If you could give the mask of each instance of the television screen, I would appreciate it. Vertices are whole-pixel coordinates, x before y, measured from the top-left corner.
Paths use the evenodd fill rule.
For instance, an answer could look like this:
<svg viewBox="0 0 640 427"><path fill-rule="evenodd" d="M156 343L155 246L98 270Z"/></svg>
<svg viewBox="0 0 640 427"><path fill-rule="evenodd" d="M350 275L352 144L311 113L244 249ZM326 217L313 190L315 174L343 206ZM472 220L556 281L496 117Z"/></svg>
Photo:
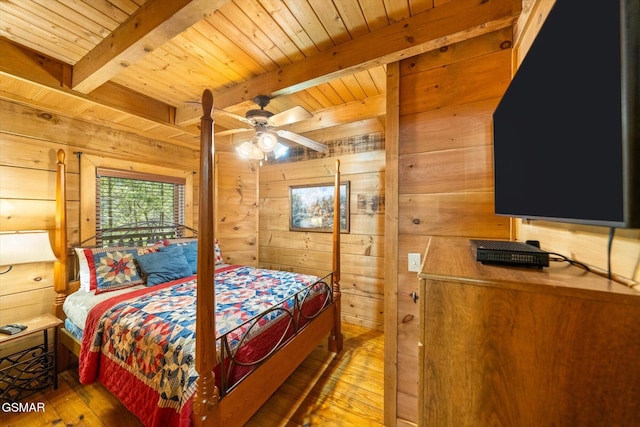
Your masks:
<svg viewBox="0 0 640 427"><path fill-rule="evenodd" d="M597 6L576 0L557 0L494 113L495 212L500 215L620 227L640 227L640 163L638 101L639 56L638 27L638 13L640 0L600 1Z"/></svg>

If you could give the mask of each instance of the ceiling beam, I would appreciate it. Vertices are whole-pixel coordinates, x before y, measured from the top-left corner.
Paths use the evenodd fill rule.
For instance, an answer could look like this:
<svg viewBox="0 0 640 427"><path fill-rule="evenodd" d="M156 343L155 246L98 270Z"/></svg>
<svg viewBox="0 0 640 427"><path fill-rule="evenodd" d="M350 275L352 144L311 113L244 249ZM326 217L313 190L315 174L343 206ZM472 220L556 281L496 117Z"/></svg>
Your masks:
<svg viewBox="0 0 640 427"><path fill-rule="evenodd" d="M363 100L354 101L333 107L326 108L313 113L313 117L287 126L280 126L279 129L288 130L297 133L305 133L317 130L346 124L373 118L384 115L386 110L386 93Z"/></svg>
<svg viewBox="0 0 640 427"><path fill-rule="evenodd" d="M125 68L131 65L149 53L218 9L230 0L149 0L141 7L126 21L111 34L104 39L73 66L72 86L73 90L87 94L112 78Z"/></svg>
<svg viewBox="0 0 640 427"><path fill-rule="evenodd" d="M73 99L78 100L78 104L87 101L96 103L129 114L153 121L159 124L167 126L174 126L175 108L162 102L133 91L111 82L107 82L96 90L87 95L73 91L69 88L71 80L71 69L69 65L48 57L16 44L4 38L0 38L0 76L6 76L7 80L11 78L16 78L42 88L47 88L58 94L63 95L73 103Z"/></svg>
<svg viewBox="0 0 640 427"><path fill-rule="evenodd" d="M32 50L18 45L4 37L0 37L0 73L11 76L12 75L24 80L38 83L49 87L58 88L69 88L71 81L71 66L55 59L50 58Z"/></svg>
<svg viewBox="0 0 640 427"><path fill-rule="evenodd" d="M214 94L214 108L225 108L251 99L258 94L267 94L273 97L289 94L378 65L390 63L510 26L515 22L522 6L521 0L458 0L449 2L344 43L304 59L256 77L246 82Z"/></svg>

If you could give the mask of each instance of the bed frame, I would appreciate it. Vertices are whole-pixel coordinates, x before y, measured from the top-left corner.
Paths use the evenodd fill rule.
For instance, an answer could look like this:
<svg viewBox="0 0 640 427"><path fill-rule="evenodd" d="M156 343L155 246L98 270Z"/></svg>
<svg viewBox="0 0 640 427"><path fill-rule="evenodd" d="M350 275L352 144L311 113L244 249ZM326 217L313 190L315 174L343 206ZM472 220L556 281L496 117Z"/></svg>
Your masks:
<svg viewBox="0 0 640 427"><path fill-rule="evenodd" d="M215 341L208 338L215 334L215 290L207 284L214 283L215 256L214 251L214 226L215 222L214 201L214 161L213 120L211 116L213 108L213 96L209 90L205 90L202 97L203 115L201 119L201 147L199 217L200 229L198 233L199 247L197 265L198 269L196 331L196 369L199 374L196 393L193 399L193 426L231 426L244 424L276 390L317 345L328 334L328 349L333 352L340 352L344 343L341 331L340 254L340 169L340 161L336 160L332 270L332 284L333 302L311 322L294 337L223 397L216 385L214 370L217 358ZM66 209L65 154L63 150L58 150L54 250L57 260L54 265L54 313L61 319L65 318L62 308L65 298L79 288L79 283L68 280L68 258ZM62 328L60 336L59 367L67 364L69 351L78 356L81 344Z"/></svg>

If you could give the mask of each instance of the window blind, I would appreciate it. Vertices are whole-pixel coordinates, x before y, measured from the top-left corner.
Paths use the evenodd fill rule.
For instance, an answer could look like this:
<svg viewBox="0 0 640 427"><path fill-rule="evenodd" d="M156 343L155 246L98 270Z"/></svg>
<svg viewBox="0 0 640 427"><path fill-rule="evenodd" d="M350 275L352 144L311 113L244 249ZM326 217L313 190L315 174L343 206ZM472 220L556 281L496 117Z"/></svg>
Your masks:
<svg viewBox="0 0 640 427"><path fill-rule="evenodd" d="M159 224L184 224L185 186L186 178L140 173L140 172L98 168L96 176L96 184L97 244L101 246L109 246L117 242L121 244L131 244L148 243L149 238L160 238L181 237L182 229L170 226L159 229Z"/></svg>

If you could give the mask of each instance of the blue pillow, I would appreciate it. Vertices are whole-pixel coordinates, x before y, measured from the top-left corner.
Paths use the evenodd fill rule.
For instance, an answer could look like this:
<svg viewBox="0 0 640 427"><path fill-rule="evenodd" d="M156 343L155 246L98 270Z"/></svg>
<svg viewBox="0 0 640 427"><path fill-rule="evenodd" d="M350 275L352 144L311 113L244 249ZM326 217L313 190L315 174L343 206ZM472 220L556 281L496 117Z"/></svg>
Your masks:
<svg viewBox="0 0 640 427"><path fill-rule="evenodd" d="M136 260L146 279L147 286L152 286L178 279L192 275L192 270L183 253L183 248L177 245L172 247L167 247L166 250L139 256L136 256Z"/></svg>
<svg viewBox="0 0 640 427"><path fill-rule="evenodd" d="M158 250L162 252L171 250L171 248L178 247L182 248L183 253L189 265L190 265L192 274L197 274L197 259L198 243L196 239L192 241L183 243L173 243L168 246L160 247Z"/></svg>

